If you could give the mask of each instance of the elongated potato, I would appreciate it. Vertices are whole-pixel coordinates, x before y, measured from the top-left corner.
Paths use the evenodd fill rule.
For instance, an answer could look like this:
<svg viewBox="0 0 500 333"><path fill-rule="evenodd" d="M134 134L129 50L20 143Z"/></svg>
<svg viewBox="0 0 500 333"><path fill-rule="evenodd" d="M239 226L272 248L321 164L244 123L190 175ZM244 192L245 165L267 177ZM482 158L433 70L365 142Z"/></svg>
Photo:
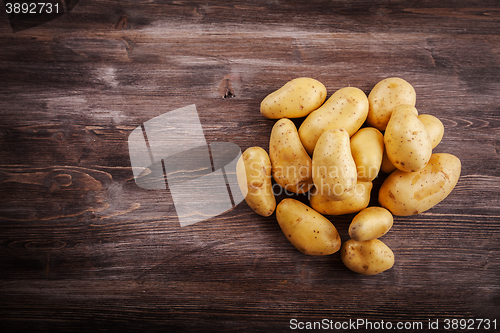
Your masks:
<svg viewBox="0 0 500 333"><path fill-rule="evenodd" d="M351 239L343 243L341 250L341 259L346 266L351 270L358 273L366 275L375 275L392 268L394 264L394 255L391 249L383 242L377 239L375 239L361 242Z"/></svg>
<svg viewBox="0 0 500 333"><path fill-rule="evenodd" d="M370 193L373 186L372 182L358 182L353 192L353 195L347 199L340 201L333 200L322 194L314 188L310 192L310 201L311 207L320 213L326 215L340 215L354 213L358 212L367 207L368 207L370 200Z"/></svg>
<svg viewBox="0 0 500 333"><path fill-rule="evenodd" d="M356 165L354 161L351 153L349 135L347 131L343 129L332 129L324 132L320 137L315 147L312 160L313 183L318 191L334 200L344 200L353 195L352 191L356 185L357 181Z"/></svg>
<svg viewBox="0 0 500 333"><path fill-rule="evenodd" d="M424 126L415 114L416 110L413 106L407 105L400 105L393 112L384 134L384 142L388 158L397 169L407 172L412 172L421 170L428 162L432 153L432 146L430 138Z"/></svg>
<svg viewBox="0 0 500 333"><path fill-rule="evenodd" d="M248 205L258 214L264 216L270 216L274 211L276 207L276 202L272 187L271 163L268 155L266 151L260 147L249 147L242 155L238 161L236 170L239 187Z"/></svg>
<svg viewBox="0 0 500 333"><path fill-rule="evenodd" d="M365 241L375 239L383 236L389 231L393 224L393 216L387 209L380 207L369 207L359 212L353 219L349 227L348 231L351 238L357 241Z"/></svg>
<svg viewBox="0 0 500 333"><path fill-rule="evenodd" d="M263 116L269 119L292 118L304 117L321 106L325 100L327 95L327 91L324 85L315 79L304 77L291 80L282 87L276 91L270 94L261 102L260 111Z"/></svg>
<svg viewBox="0 0 500 333"><path fill-rule="evenodd" d="M310 113L299 128L299 136L307 152L312 155L317 141L324 132L330 129L345 129L351 136L358 131L366 119L368 112L368 100L365 93L360 89L352 87L346 87L337 91L318 109Z"/></svg>
<svg viewBox="0 0 500 333"><path fill-rule="evenodd" d="M431 115L426 114L422 114L417 117L422 123L425 127L428 133L431 140L432 148L433 149L440 143L444 134L444 126L442 122L437 118Z"/></svg>
<svg viewBox="0 0 500 333"><path fill-rule="evenodd" d="M270 138L269 154L272 166L272 171L273 177L277 183L288 191L296 193L306 193L313 186L312 177L312 161L303 146L297 133L297 129L292 121L286 118L277 121L273 127Z"/></svg>
<svg viewBox="0 0 500 333"><path fill-rule="evenodd" d="M333 224L326 218L308 206L294 199L288 198L282 200L278 205L276 211L276 216L279 224L283 232L289 241L301 252L308 255L328 255L337 252L341 246L341 239L337 230Z"/></svg>
<svg viewBox="0 0 500 333"><path fill-rule="evenodd" d="M404 104L415 106L416 102L416 94L414 88L406 81L400 78L394 77L385 79L377 83L368 95L369 109L367 120L368 124L384 132L394 109L398 106Z"/></svg>
<svg viewBox="0 0 500 333"><path fill-rule="evenodd" d="M350 144L352 156L356 165L357 171L357 179L360 181L373 181L378 176L382 162L384 150L384 138L382 133L374 127L366 127L361 129L351 137Z"/></svg>
<svg viewBox="0 0 500 333"><path fill-rule="evenodd" d="M378 201L381 205L391 211L393 215L406 216L418 214L428 210L436 205L447 197L451 192L459 180L461 169L461 162L456 156L444 153L437 153L432 155L427 165L421 171L408 173L398 170L389 175L380 188Z"/></svg>

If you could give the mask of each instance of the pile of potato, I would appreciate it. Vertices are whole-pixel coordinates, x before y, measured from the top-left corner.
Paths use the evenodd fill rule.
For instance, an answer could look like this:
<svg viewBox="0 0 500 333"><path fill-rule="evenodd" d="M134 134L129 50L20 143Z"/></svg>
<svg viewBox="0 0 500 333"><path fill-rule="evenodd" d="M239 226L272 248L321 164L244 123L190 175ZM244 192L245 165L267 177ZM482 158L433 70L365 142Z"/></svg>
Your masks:
<svg viewBox="0 0 500 333"><path fill-rule="evenodd" d="M460 159L450 154L431 154L443 137L444 127L440 120L430 115L417 115L415 90L408 82L400 78L387 78L376 84L368 96L359 88L347 87L338 90L326 101L327 91L323 83L311 78L296 78L266 97L261 103L260 114L269 119L277 119L270 136L269 155L261 147L249 147L242 155L237 164L238 183L248 205L261 216L271 216L276 209L276 218L284 234L298 250L308 255L330 255L340 250L342 262L350 269L361 274L374 275L391 268L394 263L394 254L379 238L388 232L393 223L393 215L404 216L418 214L431 208L448 196L458 181L461 169ZM337 228L324 216L357 213L349 228L350 239L342 244ZM272 178L286 193L308 193L309 206L292 198L283 199L277 206ZM378 194L379 207L368 207L373 181L381 172L390 174L383 183ZM306 117L298 129L290 118Z"/></svg>

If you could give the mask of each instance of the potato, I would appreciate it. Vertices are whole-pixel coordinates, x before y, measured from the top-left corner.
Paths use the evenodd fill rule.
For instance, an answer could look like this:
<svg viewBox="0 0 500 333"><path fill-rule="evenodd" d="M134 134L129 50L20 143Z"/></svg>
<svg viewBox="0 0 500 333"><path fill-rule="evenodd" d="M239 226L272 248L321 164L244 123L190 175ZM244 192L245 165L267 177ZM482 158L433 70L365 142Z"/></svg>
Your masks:
<svg viewBox="0 0 500 333"><path fill-rule="evenodd" d="M333 200L322 194L314 188L310 192L310 203L311 207L320 213L326 215L340 215L354 213L358 212L367 207L368 207L370 200L370 193L373 186L372 182L357 182L357 183L352 196L345 200L339 201Z"/></svg>
<svg viewBox="0 0 500 333"><path fill-rule="evenodd" d="M308 255L329 255L338 251L341 246L341 238L335 226L326 218L308 206L297 200L289 198L285 198L279 203L276 210L276 216L279 224L283 232L289 241L301 252Z"/></svg>
<svg viewBox="0 0 500 333"><path fill-rule="evenodd" d="M357 171L357 179L360 181L373 181L378 175L381 167L384 149L384 138L382 133L374 127L367 127L361 129L351 137L350 144L352 156L356 165Z"/></svg>
<svg viewBox="0 0 500 333"><path fill-rule="evenodd" d="M440 143L444 134L444 126L442 122L437 118L431 115L426 114L422 114L417 117L422 123L425 127L428 133L431 140L432 148L433 149Z"/></svg>
<svg viewBox="0 0 500 333"><path fill-rule="evenodd" d="M368 100L364 92L357 88L351 87L346 87L337 91L319 108L309 114L300 127L298 132L301 140L307 152L312 155L316 144L319 138L326 130L343 128L348 132L350 137L357 132L366 119L368 112Z"/></svg>
<svg viewBox="0 0 500 333"><path fill-rule="evenodd" d="M383 132L385 130L392 113L397 106L404 104L415 106L416 102L416 94L414 88L406 81L400 78L394 77L385 79L377 83L368 95L369 109L367 119L367 123Z"/></svg>
<svg viewBox="0 0 500 333"><path fill-rule="evenodd" d="M407 173L397 170L387 177L380 188L378 200L382 207L387 208L393 215L406 216L418 214L428 210L436 205L447 197L456 185L460 176L461 168L461 162L456 156L444 153L431 154L432 155L427 165L420 171Z"/></svg>
<svg viewBox="0 0 500 333"><path fill-rule="evenodd" d="M343 129L333 129L324 132L320 137L315 147L312 160L312 177L315 188L324 195L329 197L334 200L344 200L353 195L352 191L356 185L357 181L356 165L354 161L351 153L349 135L347 131Z"/></svg>
<svg viewBox="0 0 500 333"><path fill-rule="evenodd" d="M237 163L236 172L239 186L248 205L258 214L264 216L270 216L274 211L276 207L276 202L272 187L271 174L271 163L268 155L266 151L260 147L249 147L241 156Z"/></svg>
<svg viewBox="0 0 500 333"><path fill-rule="evenodd" d="M270 138L269 154L272 166L272 171L273 177L277 183L288 191L296 193L306 193L313 186L312 179L312 160L305 150L297 133L297 129L292 121L286 118L277 121L273 127Z"/></svg>
<svg viewBox="0 0 500 333"><path fill-rule="evenodd" d="M384 235L389 231L393 224L393 216L387 209L379 207L369 207L359 212L353 219L349 227L348 231L351 238L357 241L365 241L378 238Z"/></svg>
<svg viewBox="0 0 500 333"><path fill-rule="evenodd" d="M428 162L432 153L432 146L430 138L424 126L415 114L416 110L413 106L407 105L400 105L394 111L390 119L384 134L384 142L388 158L397 169L407 172L413 172L421 170Z"/></svg>
<svg viewBox="0 0 500 333"><path fill-rule="evenodd" d="M392 268L394 263L394 255L391 249L381 241L377 239L359 242L353 239L351 239L343 243L341 250L341 259L348 268L354 272L366 275L374 275Z"/></svg>
<svg viewBox="0 0 500 333"><path fill-rule="evenodd" d="M382 160L381 169L380 170L385 173L388 174L392 173L393 171L397 169L388 158L386 150L384 144L384 151Z"/></svg>
<svg viewBox="0 0 500 333"><path fill-rule="evenodd" d="M276 91L270 94L261 102L260 111L263 116L269 119L292 118L297 118L306 116L311 112L321 106L325 100L327 95L327 91L324 85L315 79L304 77L291 80L282 87Z"/></svg>

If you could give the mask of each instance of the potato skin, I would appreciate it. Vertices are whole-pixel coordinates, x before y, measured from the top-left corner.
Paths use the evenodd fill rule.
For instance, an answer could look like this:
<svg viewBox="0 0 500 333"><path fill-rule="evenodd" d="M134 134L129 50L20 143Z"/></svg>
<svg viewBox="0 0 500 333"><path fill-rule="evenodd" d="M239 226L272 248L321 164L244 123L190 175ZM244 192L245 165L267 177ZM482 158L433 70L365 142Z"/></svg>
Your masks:
<svg viewBox="0 0 500 333"><path fill-rule="evenodd" d="M293 122L290 119L284 118L277 121L273 127L270 138L269 155L271 161L273 177L277 183L288 191L295 193L306 193L313 186L312 179L312 161L303 146L297 133L297 130Z"/></svg>
<svg viewBox="0 0 500 333"><path fill-rule="evenodd" d="M391 249L383 242L377 239L359 242L353 239L351 239L343 243L341 250L341 259L346 266L351 270L357 273L365 275L375 275L392 268L394 263L394 255Z"/></svg>
<svg viewBox="0 0 500 333"><path fill-rule="evenodd" d="M416 94L414 88L406 81L400 78L393 77L391 78L387 78L377 83L368 95L369 109L367 119L367 123L383 132L385 130L392 113L396 107L402 104L407 104L413 106L416 104Z"/></svg>
<svg viewBox="0 0 500 333"><path fill-rule="evenodd" d="M432 148L433 149L440 143L444 134L444 126L442 122L438 118L431 115L426 114L422 114L417 117L422 123L425 127L428 133L431 140Z"/></svg>
<svg viewBox="0 0 500 333"><path fill-rule="evenodd" d="M279 224L283 232L289 241L301 252L308 255L329 255L338 251L341 246L341 238L335 226L326 218L308 206L297 200L289 198L285 198L279 203L276 210L276 216Z"/></svg>
<svg viewBox="0 0 500 333"><path fill-rule="evenodd" d="M338 90L318 109L310 113L299 128L298 132L301 140L307 152L312 155L317 141L324 132L331 129L335 129L344 128L351 136L358 131L366 119L368 112L368 100L365 93L360 89L352 87L346 87Z"/></svg>
<svg viewBox="0 0 500 333"><path fill-rule="evenodd" d="M430 209L446 198L451 192L459 180L461 169L461 162L456 156L445 153L437 153L432 155L427 165L421 171L408 173L398 170L389 175L380 188L378 200L381 206L389 210L393 215L402 216L416 215Z"/></svg>
<svg viewBox="0 0 500 333"><path fill-rule="evenodd" d="M295 118L304 117L321 106L325 100L327 95L327 91L324 85L315 79L304 77L291 80L282 87L269 95L261 102L260 109L261 114L268 119Z"/></svg>
<svg viewBox="0 0 500 333"><path fill-rule="evenodd" d="M276 207L276 202L272 187L271 164L269 157L266 151L260 147L249 147L241 156L237 163L236 171L239 186L245 200L252 210L262 216L270 216L274 211Z"/></svg>
<svg viewBox="0 0 500 333"><path fill-rule="evenodd" d="M389 231L393 224L393 216L387 209L380 207L369 207L359 212L353 219L349 227L348 231L351 238L357 241L365 241L375 239L383 236Z"/></svg>
<svg viewBox="0 0 500 333"><path fill-rule="evenodd" d="M381 167L380 170L385 173L388 174L392 173L394 170L398 170L397 169L388 158L386 150L384 144L384 149Z"/></svg>
<svg viewBox="0 0 500 333"><path fill-rule="evenodd" d="M356 165L351 153L349 135L347 131L343 129L333 129L324 132L320 137L315 147L312 160L312 176L314 185L322 194L327 196L334 200L344 200L352 195L350 191L356 186L357 178Z"/></svg>
<svg viewBox="0 0 500 333"><path fill-rule="evenodd" d="M384 134L384 142L388 158L397 169L407 172L412 172L421 170L428 162L432 153L432 146L430 138L424 126L415 114L416 109L409 105L400 105L394 111L390 119Z"/></svg>
<svg viewBox="0 0 500 333"><path fill-rule="evenodd" d="M366 127L361 129L351 137L350 142L351 151L357 170L357 179L360 181L373 181L378 176L382 163L384 148L384 138L382 133L374 127Z"/></svg>
<svg viewBox="0 0 500 333"><path fill-rule="evenodd" d="M314 187L310 192L310 203L311 207L320 213L326 215L340 215L354 213L358 212L367 207L368 207L370 200L370 193L373 186L372 182L358 182L353 192L353 195L347 199L339 201L333 200L321 194Z"/></svg>

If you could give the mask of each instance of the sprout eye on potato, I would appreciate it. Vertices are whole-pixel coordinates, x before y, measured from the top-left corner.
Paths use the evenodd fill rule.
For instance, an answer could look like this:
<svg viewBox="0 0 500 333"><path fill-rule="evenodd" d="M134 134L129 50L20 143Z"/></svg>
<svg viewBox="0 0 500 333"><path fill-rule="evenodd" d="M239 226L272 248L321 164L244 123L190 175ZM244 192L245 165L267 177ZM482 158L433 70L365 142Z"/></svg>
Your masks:
<svg viewBox="0 0 500 333"><path fill-rule="evenodd" d="M407 216L421 213L435 206L449 195L459 180L461 169L460 159L450 154L432 154L432 150L441 142L445 128L439 119L431 115L419 114L416 108L416 93L410 83L401 78L391 77L378 82L368 94L355 87L346 87L338 90L327 99L327 87L313 78L301 77L290 81L264 98L260 105L260 113L268 119L277 119L272 129L269 142L269 155L261 147L249 147L242 155L237 164L236 172L240 188L249 207L261 216L267 217L276 214L276 219L285 236L296 249L307 255L329 255L339 252L342 261L349 270L365 275L376 275L394 266L394 253L380 238L389 232L394 222L393 216ZM327 216L333 217L356 213L347 230L350 238L342 244L338 231ZM310 200L308 204L286 197L277 206L272 179L287 193L306 194ZM369 207L373 182L382 173L387 175L378 192L378 201L381 207ZM289 118L306 117L298 127Z"/></svg>

